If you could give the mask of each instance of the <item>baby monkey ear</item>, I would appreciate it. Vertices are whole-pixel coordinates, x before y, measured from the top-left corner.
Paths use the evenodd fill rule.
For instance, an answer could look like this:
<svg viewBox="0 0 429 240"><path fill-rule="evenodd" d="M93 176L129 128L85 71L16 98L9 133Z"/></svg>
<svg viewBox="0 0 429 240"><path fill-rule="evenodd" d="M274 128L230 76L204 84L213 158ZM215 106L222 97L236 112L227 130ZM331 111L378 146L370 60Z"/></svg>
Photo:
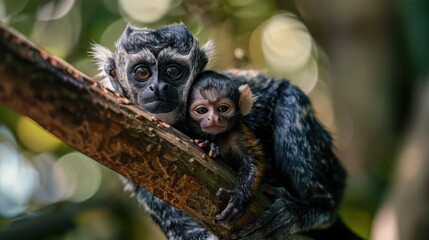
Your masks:
<svg viewBox="0 0 429 240"><path fill-rule="evenodd" d="M253 96L249 86L247 84L239 87L239 89L238 89L240 94L239 101L239 106L242 116L245 116L250 113L252 107L253 101Z"/></svg>

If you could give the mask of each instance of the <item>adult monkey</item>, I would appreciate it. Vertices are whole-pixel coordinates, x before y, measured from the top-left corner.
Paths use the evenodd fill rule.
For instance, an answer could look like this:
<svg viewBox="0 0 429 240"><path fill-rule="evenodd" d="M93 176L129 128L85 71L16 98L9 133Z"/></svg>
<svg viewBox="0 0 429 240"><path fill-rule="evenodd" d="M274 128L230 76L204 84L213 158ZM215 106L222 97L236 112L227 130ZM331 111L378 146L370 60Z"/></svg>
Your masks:
<svg viewBox="0 0 429 240"><path fill-rule="evenodd" d="M268 183L276 189L276 197L272 205L256 221L233 233L231 237L241 239L281 239L296 233L304 232L318 239L359 239L338 220L337 208L344 190L346 173L333 152L331 136L321 125L315 117L308 97L300 90L284 79L274 79L260 72L244 70L224 71L223 73L232 79L248 85L256 98L252 110L244 119L245 124L253 131L262 144L267 154L266 159L270 159L264 182ZM105 85L117 91L140 107L181 130L184 123L189 90L197 74L203 71L209 60L210 43L199 48L198 42L183 24L173 24L156 29L138 28L128 25L116 43L114 53L99 45L93 46L93 54L105 79ZM196 223L184 213L170 206L129 181L125 181L129 190L136 192L139 201L146 209L152 218L161 228L169 239L218 239L213 234Z"/></svg>

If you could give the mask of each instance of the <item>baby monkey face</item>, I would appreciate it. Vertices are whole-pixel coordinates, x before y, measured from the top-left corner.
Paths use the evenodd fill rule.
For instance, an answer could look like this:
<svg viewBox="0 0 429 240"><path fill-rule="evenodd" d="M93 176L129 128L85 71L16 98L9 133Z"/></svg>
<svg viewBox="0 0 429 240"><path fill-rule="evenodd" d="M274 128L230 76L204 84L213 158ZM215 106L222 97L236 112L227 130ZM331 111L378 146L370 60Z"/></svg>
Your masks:
<svg viewBox="0 0 429 240"><path fill-rule="evenodd" d="M193 102L190 106L190 115L194 121L198 122L200 126L202 131L207 134L217 135L226 131L229 129L233 118L237 116L237 110L236 105L233 100L227 97L227 95L220 92L215 89L206 89L202 92L197 92L193 98Z"/></svg>

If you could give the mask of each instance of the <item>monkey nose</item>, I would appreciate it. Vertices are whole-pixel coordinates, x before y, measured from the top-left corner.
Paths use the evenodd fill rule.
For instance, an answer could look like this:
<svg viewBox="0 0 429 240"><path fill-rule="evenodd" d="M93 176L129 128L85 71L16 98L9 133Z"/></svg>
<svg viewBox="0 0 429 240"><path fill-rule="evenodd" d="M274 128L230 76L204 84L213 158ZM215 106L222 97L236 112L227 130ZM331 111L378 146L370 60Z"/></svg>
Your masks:
<svg viewBox="0 0 429 240"><path fill-rule="evenodd" d="M150 91L154 92L157 91L164 92L168 89L168 85L158 86L151 85L148 87Z"/></svg>

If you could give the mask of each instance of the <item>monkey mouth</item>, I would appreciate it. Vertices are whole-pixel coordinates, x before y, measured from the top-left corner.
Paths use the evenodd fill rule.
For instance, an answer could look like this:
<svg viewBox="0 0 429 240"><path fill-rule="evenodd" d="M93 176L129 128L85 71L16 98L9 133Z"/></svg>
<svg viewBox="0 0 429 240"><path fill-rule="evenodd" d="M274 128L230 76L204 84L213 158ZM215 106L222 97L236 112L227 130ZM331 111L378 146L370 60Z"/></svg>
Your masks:
<svg viewBox="0 0 429 240"><path fill-rule="evenodd" d="M203 127L202 130L204 133L209 134L215 135L225 132L227 128L226 126L222 126L215 125L211 126Z"/></svg>
<svg viewBox="0 0 429 240"><path fill-rule="evenodd" d="M177 102L162 100L154 100L152 101L145 101L142 105L145 110L150 112L153 113L165 113L170 112L178 107Z"/></svg>

